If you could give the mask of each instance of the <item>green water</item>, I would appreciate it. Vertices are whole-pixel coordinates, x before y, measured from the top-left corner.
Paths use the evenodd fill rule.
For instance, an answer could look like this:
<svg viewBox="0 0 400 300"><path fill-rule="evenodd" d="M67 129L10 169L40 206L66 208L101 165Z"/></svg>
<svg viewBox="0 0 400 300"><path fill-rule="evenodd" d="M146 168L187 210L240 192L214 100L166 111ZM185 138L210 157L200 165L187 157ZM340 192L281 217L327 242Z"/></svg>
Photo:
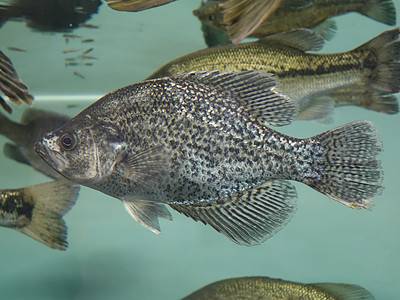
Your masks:
<svg viewBox="0 0 400 300"><path fill-rule="evenodd" d="M236 245L210 228L173 212L174 222L161 220L162 232L158 237L132 220L119 201L89 188L82 188L77 204L66 217L69 230L69 248L65 253L52 250L12 230L0 228L0 299L178 299L204 285L220 279L242 276L268 276L303 282L339 282L359 284L371 291L377 299L385 300L398 299L400 274L400 217L400 202L398 198L399 142L397 130L400 123L399 115L390 116L348 107L336 109L333 123L328 124L297 122L281 130L294 136L302 137L309 136L354 120L370 120L376 125L384 146L384 152L380 155L385 173L383 194L375 198L375 204L371 210L360 211L347 208L301 184L295 184L298 192L298 210L289 224L264 244L250 248ZM34 107L57 111L73 116L106 92L143 79L161 64L177 56L205 47L198 22L191 12L200 1L180 0L173 4L140 13L118 13L103 5L89 23L100 25L99 29L78 29L73 33L95 39L95 43L82 46L78 41L70 40L67 45L61 34L45 34L31 31L21 22L9 22L0 29L1 48L12 60L20 76L36 98ZM337 18L338 32L333 40L322 51L340 51L350 49L367 41L389 27L355 14ZM0 156L0 189L22 187L50 180L29 167ZM85 48L94 47L92 54L98 58L91 67L64 67L65 48ZM7 51L8 45L27 49L26 53ZM24 106L12 113L12 118L18 120ZM81 73L85 79L72 75L73 71ZM0 149L6 140L0 137Z"/></svg>

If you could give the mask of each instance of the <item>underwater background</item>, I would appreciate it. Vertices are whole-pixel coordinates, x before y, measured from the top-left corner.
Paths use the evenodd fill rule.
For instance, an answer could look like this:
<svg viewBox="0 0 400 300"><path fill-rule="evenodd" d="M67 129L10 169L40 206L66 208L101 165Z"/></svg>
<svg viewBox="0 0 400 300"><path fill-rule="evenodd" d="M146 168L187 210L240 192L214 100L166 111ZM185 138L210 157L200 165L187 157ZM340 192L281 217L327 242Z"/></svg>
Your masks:
<svg viewBox="0 0 400 300"><path fill-rule="evenodd" d="M398 136L400 116L382 114L355 107L344 107L335 109L332 123L308 122L296 122L277 130L298 137L307 137L354 120L370 120L377 128L385 150L380 156L384 172L384 192L375 199L372 210L353 210L333 201L300 183L295 183L298 195L298 209L289 224L263 244L252 247L239 246L207 227L173 211L174 221L161 220L161 233L158 237L132 220L120 201L83 186L77 203L65 218L68 226L69 249L65 252L52 250L14 231L0 228L0 258L2 271L0 275L0 299L178 299L207 284L220 279L245 276L267 276L301 282L338 282L358 284L368 289L378 299L399 299L400 251L399 157L400 142ZM96 40L87 46L72 38L67 44L62 33L42 33L28 28L24 22L7 22L0 29L1 48L12 60L19 75L35 97L33 107L46 109L73 116L107 92L144 79L160 66L174 58L205 47L199 21L192 14L192 10L198 7L200 1L186 0L138 13L114 12L103 3L89 22L100 28L78 28L71 33ZM321 53L351 50L390 28L357 14L352 13L335 19L338 27L335 37L327 43ZM0 156L0 189L18 188L51 180L31 168ZM84 50L91 47L95 49L90 53L97 58L91 66L68 67L64 65L65 49L79 48ZM21 106L10 116L18 121L26 106ZM26 52L10 52L6 47L24 48ZM394 1L399 16L400 1ZM0 136L0 150L6 140ZM74 70L85 77L74 76Z"/></svg>

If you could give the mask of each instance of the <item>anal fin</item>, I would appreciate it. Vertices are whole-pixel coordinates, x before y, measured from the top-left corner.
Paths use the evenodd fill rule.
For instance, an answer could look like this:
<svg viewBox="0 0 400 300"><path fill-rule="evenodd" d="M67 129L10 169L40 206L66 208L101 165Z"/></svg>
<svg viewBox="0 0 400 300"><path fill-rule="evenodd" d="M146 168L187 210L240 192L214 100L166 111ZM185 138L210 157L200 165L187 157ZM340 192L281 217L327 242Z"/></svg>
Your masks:
<svg viewBox="0 0 400 300"><path fill-rule="evenodd" d="M128 201L127 199L123 201L125 207L134 220L136 221L154 233L158 235L161 231L158 218L163 218L168 220L172 220L172 216L164 204L147 201L139 200Z"/></svg>
<svg viewBox="0 0 400 300"><path fill-rule="evenodd" d="M273 180L251 190L247 190L232 196L228 198L222 199L217 203L206 206L198 206L179 204L173 204L169 206L181 213L198 221L208 224L238 244L249 246L259 244L270 237L284 225L288 222L296 207L295 199L296 193L294 186L287 181Z"/></svg>
<svg viewBox="0 0 400 300"><path fill-rule="evenodd" d="M329 96L315 96L303 101L302 100L299 106L299 112L297 116L297 120L328 120L331 116L334 110L335 102L333 98Z"/></svg>

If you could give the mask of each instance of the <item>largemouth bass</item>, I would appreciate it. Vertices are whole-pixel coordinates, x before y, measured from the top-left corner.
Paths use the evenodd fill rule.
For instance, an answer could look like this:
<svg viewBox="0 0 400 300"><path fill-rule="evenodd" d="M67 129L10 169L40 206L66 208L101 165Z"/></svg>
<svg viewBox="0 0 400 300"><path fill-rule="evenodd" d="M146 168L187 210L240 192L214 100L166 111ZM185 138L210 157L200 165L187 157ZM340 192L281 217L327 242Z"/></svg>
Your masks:
<svg viewBox="0 0 400 300"><path fill-rule="evenodd" d="M223 72L251 70L263 71L276 75L278 79L278 90L298 102L300 111L298 118L306 120L324 118L331 112L334 105L355 105L381 112L392 114L398 112L398 106L397 99L393 94L400 91L400 52L399 29L394 29L383 33L369 42L351 51L332 54L315 54L306 51L319 49L323 41L315 34L307 30L299 30L273 35L258 42L244 43L237 46L230 45L200 50L176 59L163 66L148 78L153 78L176 75L182 73L194 71L208 71L217 70ZM347 100L342 98L347 96Z"/></svg>
<svg viewBox="0 0 400 300"><path fill-rule="evenodd" d="M235 278L223 280L210 284L204 287L184 298L182 300L277 300L289 299L292 300L371 300L375 299L371 293L362 287L357 285L338 283L316 283L306 284L265 277L244 277L242 278Z"/></svg>
<svg viewBox="0 0 400 300"><path fill-rule="evenodd" d="M0 226L17 230L42 243L51 248L60 250L64 250L68 247L67 236L67 228L62 218L70 209L75 204L79 191L79 186L75 186L63 181L55 181L48 183L41 184L19 189L14 189L0 190Z"/></svg>
<svg viewBox="0 0 400 300"><path fill-rule="evenodd" d="M263 72L250 71L237 73L199 72L146 81L128 86L106 95L59 128L45 135L35 146L36 150L49 165L73 182L85 185L120 199L134 219L156 233L160 232L158 217L172 219L165 205L195 219L210 225L237 243L245 245L259 244L269 237L287 222L295 209L295 188L287 180L299 181L349 207L362 208L368 207L371 200L381 188L381 171L376 157L381 149L373 126L367 122L355 122L310 138L302 139L287 136L270 129L266 124L278 126L290 123L296 115L296 106L289 98L276 92L276 83L272 76Z"/></svg>
<svg viewBox="0 0 400 300"><path fill-rule="evenodd" d="M327 39L331 38L336 26L329 18L352 12L359 13L379 22L392 26L396 24L396 11L395 6L392 0L294 0L283 0L279 6L253 30L250 36L261 38L271 34L290 31L295 29L304 28L315 29ZM223 3L220 1L208 1L203 3L198 9L193 12L199 19L202 23L227 32L227 21L222 11ZM238 6L231 9L236 10L244 9Z"/></svg>

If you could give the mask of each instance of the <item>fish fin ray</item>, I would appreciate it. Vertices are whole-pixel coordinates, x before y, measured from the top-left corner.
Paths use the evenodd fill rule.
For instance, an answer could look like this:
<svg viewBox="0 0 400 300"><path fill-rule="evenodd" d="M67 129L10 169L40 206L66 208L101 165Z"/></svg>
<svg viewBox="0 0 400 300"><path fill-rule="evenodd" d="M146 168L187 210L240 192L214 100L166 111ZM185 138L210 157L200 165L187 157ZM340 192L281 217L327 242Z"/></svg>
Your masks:
<svg viewBox="0 0 400 300"><path fill-rule="evenodd" d="M106 0L108 6L115 10L121 11L125 11L136 12L156 7L167 4L176 0L144 0L146 1L140 0Z"/></svg>
<svg viewBox="0 0 400 300"><path fill-rule="evenodd" d="M253 32L281 6L283 0L266 0L262 1L246 0L223 0L221 4L223 15L223 23L225 24L226 30L235 45L236 44Z"/></svg>
<svg viewBox="0 0 400 300"><path fill-rule="evenodd" d="M297 120L325 120L332 116L334 110L335 104L334 99L330 97L326 96L315 96L308 100L309 101L305 101L304 105L300 105L299 113L297 116Z"/></svg>
<svg viewBox="0 0 400 300"><path fill-rule="evenodd" d="M360 13L368 17L384 24L392 26L396 25L396 9L394 4L392 0L370 0L366 1L366 5L364 5Z"/></svg>
<svg viewBox="0 0 400 300"><path fill-rule="evenodd" d="M147 201L139 200L124 200L123 203L126 209L134 220L156 234L159 234L161 230L160 227L158 218L163 218L168 220L172 220L172 216L164 204Z"/></svg>
<svg viewBox="0 0 400 300"><path fill-rule="evenodd" d="M293 185L286 181L277 180L273 180L251 190L247 190L222 200L208 206L197 206L178 204L169 204L173 209L195 220L211 225L214 229L223 234L233 241L239 244L249 246L259 244L269 238L289 221L296 208L295 197L296 199L296 191Z"/></svg>
<svg viewBox="0 0 400 300"><path fill-rule="evenodd" d="M208 25L202 22L201 27L201 28L205 42L208 47L213 47L223 45L231 44L230 38L227 35L224 31L213 26Z"/></svg>
<svg viewBox="0 0 400 300"><path fill-rule="evenodd" d="M221 73L216 70L211 72L195 72L179 75L176 77L199 82L221 90L222 92L231 94L232 98L236 99L251 115L263 123L267 123L274 126L282 126L291 123L297 112L297 104L288 97L280 93L276 88L276 84L275 77L271 74L255 71L233 72Z"/></svg>
<svg viewBox="0 0 400 300"><path fill-rule="evenodd" d="M298 29L290 31L278 33L267 36L257 42L267 44L273 42L290 47L303 51L318 51L323 47L324 43L322 36L309 29Z"/></svg>
<svg viewBox="0 0 400 300"><path fill-rule="evenodd" d="M366 300L375 300L374 296L366 289L360 286L351 284L331 283L315 283L313 284L306 284L308 285L324 291L328 293L328 294L336 299L341 300L357 300L361 299Z"/></svg>
<svg viewBox="0 0 400 300"><path fill-rule="evenodd" d="M48 247L60 250L64 250L68 247L67 236L67 227L62 217L70 210L75 203L78 196L80 187L77 185L71 185L71 183L61 180L51 182L33 186L24 189L24 193L27 197L32 199L34 203L31 222L26 226L18 229L18 230L36 240L48 246Z"/></svg>
<svg viewBox="0 0 400 300"><path fill-rule="evenodd" d="M329 41L333 38L336 33L337 29L336 21L328 19L312 29L317 34L321 36L324 40Z"/></svg>
<svg viewBox="0 0 400 300"><path fill-rule="evenodd" d="M381 143L378 140L376 130L370 122L364 121L356 121L335 129L327 131L312 138L313 140L318 142L320 147L319 159L315 160L314 165L315 170L319 175L310 179L304 179L303 182L320 192L349 207L356 208L366 208L370 207L373 197L380 193L382 189L382 177L383 173L379 162L376 157L382 149Z"/></svg>

